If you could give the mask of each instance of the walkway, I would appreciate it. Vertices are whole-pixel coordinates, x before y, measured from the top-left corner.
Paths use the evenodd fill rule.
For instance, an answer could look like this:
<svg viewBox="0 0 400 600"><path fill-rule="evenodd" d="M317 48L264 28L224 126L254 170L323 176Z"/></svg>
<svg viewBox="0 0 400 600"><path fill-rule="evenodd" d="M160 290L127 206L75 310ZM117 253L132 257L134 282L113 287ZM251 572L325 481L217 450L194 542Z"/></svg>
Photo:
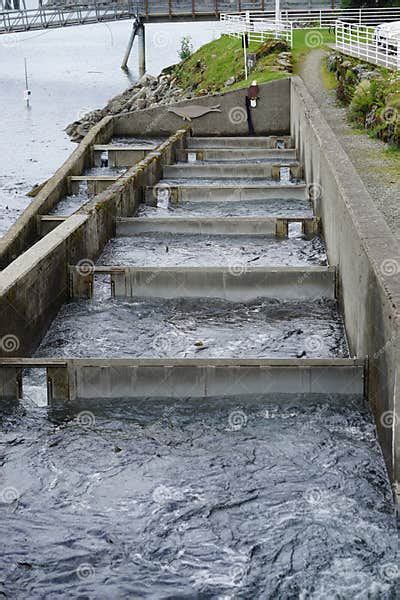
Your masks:
<svg viewBox="0 0 400 600"><path fill-rule="evenodd" d="M325 50L318 49L308 54L300 70L300 74L325 118L339 139L362 179L376 205L382 213L388 225L396 238L400 240L400 205L398 200L400 196L400 173L399 169L400 159L389 155L385 150L386 145L379 140L371 138L367 135L354 130L347 120L346 108L339 106L336 101L334 91L329 91L325 88L321 75L322 60L326 54Z"/></svg>

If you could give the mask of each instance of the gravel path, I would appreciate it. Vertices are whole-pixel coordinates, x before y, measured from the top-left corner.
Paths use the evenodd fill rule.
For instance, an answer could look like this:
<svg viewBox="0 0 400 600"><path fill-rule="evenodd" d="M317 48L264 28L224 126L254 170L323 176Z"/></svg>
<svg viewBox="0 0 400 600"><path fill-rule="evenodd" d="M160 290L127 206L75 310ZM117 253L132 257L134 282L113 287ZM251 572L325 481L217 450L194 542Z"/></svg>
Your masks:
<svg viewBox="0 0 400 600"><path fill-rule="evenodd" d="M321 63L327 51L319 49L309 53L303 63L300 74L327 121L339 139L362 179L375 203L383 215L395 237L400 240L400 160L385 152L386 145L379 140L373 139L366 134L354 130L347 122L346 109L338 105L335 100L335 92L326 90L321 75Z"/></svg>

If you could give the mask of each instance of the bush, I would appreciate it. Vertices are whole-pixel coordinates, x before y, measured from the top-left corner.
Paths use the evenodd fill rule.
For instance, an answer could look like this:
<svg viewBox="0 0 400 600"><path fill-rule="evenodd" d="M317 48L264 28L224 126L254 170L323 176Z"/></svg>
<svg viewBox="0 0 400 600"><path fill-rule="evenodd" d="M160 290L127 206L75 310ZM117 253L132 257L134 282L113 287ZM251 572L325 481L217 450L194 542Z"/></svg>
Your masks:
<svg viewBox="0 0 400 600"><path fill-rule="evenodd" d="M193 51L193 45L190 36L184 36L181 40L181 45L180 49L178 53L179 56L182 61L187 59L192 55Z"/></svg>

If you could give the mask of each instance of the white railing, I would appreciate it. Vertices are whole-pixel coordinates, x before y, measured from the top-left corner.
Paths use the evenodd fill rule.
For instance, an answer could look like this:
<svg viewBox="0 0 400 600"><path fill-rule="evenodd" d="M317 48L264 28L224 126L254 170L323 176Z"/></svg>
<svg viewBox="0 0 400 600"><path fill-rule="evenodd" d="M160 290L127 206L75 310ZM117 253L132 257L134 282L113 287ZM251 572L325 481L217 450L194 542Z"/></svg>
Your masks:
<svg viewBox="0 0 400 600"><path fill-rule="evenodd" d="M400 70L400 40L395 38L383 37L377 38L375 34L375 28L341 21L335 22L335 48L343 53L392 70Z"/></svg>
<svg viewBox="0 0 400 600"><path fill-rule="evenodd" d="M334 28L336 20L342 20L351 23L374 26L385 22L400 21L400 5L399 7L381 8L339 9L299 9L280 10L280 16L282 21L288 21L292 22L294 27L313 28ZM275 11L248 11L250 12L232 13L221 13L220 19L225 22L229 20L242 19L246 19L251 23L259 19L270 21L275 19Z"/></svg>
<svg viewBox="0 0 400 600"><path fill-rule="evenodd" d="M285 40L290 47L293 47L293 24L289 21L275 21L274 18L267 19L262 16L256 18L250 19L247 13L244 16L240 15L231 15L223 14L220 18L223 32L233 37L240 37L247 32L249 41L262 42L272 38Z"/></svg>

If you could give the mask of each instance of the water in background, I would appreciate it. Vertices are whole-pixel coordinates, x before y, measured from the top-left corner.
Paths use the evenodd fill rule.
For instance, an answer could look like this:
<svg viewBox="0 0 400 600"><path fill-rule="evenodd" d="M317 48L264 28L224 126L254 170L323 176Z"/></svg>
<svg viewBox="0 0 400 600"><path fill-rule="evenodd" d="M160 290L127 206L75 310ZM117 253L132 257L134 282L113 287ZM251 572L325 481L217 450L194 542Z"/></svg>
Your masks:
<svg viewBox="0 0 400 600"><path fill-rule="evenodd" d="M34 185L49 178L75 147L64 132L65 127L85 112L104 106L108 99L122 91L138 78L137 69L137 46L135 42L130 61L131 74L127 75L120 68L132 24L125 22L102 24L2 36L0 40L0 151L1 158L0 179L0 235L1 237L31 200L25 195ZM147 72L156 75L163 68L178 61L178 49L183 35L191 35L195 49L218 35L216 22L184 23L146 25ZM24 56L28 59L29 86L32 92L31 107L27 108L23 96L25 87Z"/></svg>

